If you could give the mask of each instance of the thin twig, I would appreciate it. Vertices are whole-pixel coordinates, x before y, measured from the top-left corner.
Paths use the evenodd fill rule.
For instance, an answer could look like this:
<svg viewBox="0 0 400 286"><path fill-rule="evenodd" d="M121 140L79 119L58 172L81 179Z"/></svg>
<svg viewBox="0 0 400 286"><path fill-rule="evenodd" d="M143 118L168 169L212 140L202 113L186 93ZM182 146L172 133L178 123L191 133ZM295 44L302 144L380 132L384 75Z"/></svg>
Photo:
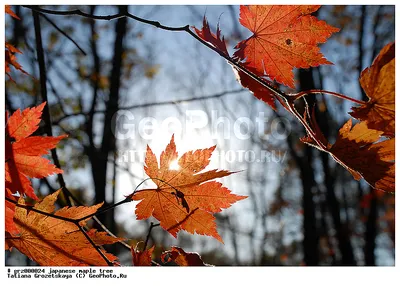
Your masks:
<svg viewBox="0 0 400 286"><path fill-rule="evenodd" d="M313 90L303 91L300 92L295 94L292 94L292 98L293 96L294 100L297 100L310 94L328 94L333 95L339 98L351 101L358 104L363 105L367 103L364 101L355 99L342 94L330 91L314 89Z"/></svg>
<svg viewBox="0 0 400 286"><path fill-rule="evenodd" d="M131 201L130 197L126 197L126 198L114 204L110 205L107 206L98 210L93 214L87 215L81 218L77 219L78 223L80 221L83 221L94 216L94 215L98 216L100 214L107 212L107 211L125 203L131 202Z"/></svg>
<svg viewBox="0 0 400 286"><path fill-rule="evenodd" d="M99 246L96 245L92 239L91 239L82 226L79 225L79 223L75 224L78 226L80 230L84 235L86 238L97 251L106 262L108 265L109 266L114 266L114 265L106 256L101 250Z"/></svg>
<svg viewBox="0 0 400 286"><path fill-rule="evenodd" d="M64 31L60 28L50 19L44 14L41 14L42 17L47 21L58 31L73 43L85 56L87 55L85 51L80 47L78 43L74 40Z"/></svg>
<svg viewBox="0 0 400 286"><path fill-rule="evenodd" d="M113 233L105 226L104 225L96 216L93 216L94 222L95 220L97 224L100 225L101 228L111 236L115 238L119 238ZM131 246L125 242L123 241L118 241L118 243L119 243L130 250L131 248Z"/></svg>
<svg viewBox="0 0 400 286"><path fill-rule="evenodd" d="M143 248L143 251L145 251L147 247L148 242L151 234L152 229L155 227L160 226L160 223L156 224L155 225L152 221L150 224L150 225L146 238Z"/></svg>
<svg viewBox="0 0 400 286"><path fill-rule="evenodd" d="M219 98L226 95L239 93L245 91L245 89L241 88L239 89L232 90L230 91L226 91L214 94L201 97L195 97L184 99L173 100L160 102L153 102L141 104L132 105L118 108L121 110L131 110L139 108L143 108L150 107L167 105L191 102L195 101L212 99ZM78 115L86 116L90 115L91 112L96 113L103 113L106 111L104 110L95 110L88 113L81 112L73 113L66 114L57 120L55 120L52 124L57 125L62 121L70 117L75 116L80 116Z"/></svg>

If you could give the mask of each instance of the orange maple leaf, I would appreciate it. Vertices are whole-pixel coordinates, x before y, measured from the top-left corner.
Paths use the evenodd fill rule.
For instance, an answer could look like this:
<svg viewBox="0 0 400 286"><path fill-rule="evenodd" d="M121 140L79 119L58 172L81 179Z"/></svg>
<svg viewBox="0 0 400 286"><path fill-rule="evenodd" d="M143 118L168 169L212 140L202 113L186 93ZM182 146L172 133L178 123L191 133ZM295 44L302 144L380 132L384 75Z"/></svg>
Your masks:
<svg viewBox="0 0 400 286"><path fill-rule="evenodd" d="M265 74L272 79L285 85L294 88L294 81L293 68L307 68L324 64L332 64L323 56L316 44L325 42L331 35L340 29L333 27L309 14L318 10L320 6L314 5L253 5L247 6L241 5L240 10L240 23L254 33L252 36L236 45L237 50L233 55L239 60L244 61L245 67L256 70L257 74L263 75Z"/></svg>
<svg viewBox="0 0 400 286"><path fill-rule="evenodd" d="M183 249L178 247L173 246L172 245L171 250L163 252L161 256L161 261L164 263L174 262L180 266L208 266L202 260L199 254L191 252L187 253Z"/></svg>
<svg viewBox="0 0 400 286"><path fill-rule="evenodd" d="M155 248L155 246L154 244L152 248L142 251L140 251L132 247L131 250L132 257L134 266L151 266L151 257L153 252Z"/></svg>
<svg viewBox="0 0 400 286"><path fill-rule="evenodd" d="M352 107L353 112L350 113L353 117L366 122L369 128L379 130L384 132L383 135L391 138L395 136L395 43L393 42L384 47L374 61L371 67L365 69L361 74L360 79L360 83L366 94L369 98L369 101L360 107Z"/></svg>
<svg viewBox="0 0 400 286"><path fill-rule="evenodd" d="M384 132L372 129L369 129L365 121L359 123L352 127L352 121L350 118L339 131L339 135L334 145L327 143L323 149L319 146L309 137L300 139L304 142L318 148L323 151L328 152L333 158L353 175L354 179L359 180L363 177L370 185L376 189L391 192L395 192L395 138L383 141L378 141ZM323 136L322 133L318 133L318 136ZM320 139L327 142L325 138ZM373 166L370 165L373 161Z"/></svg>
<svg viewBox="0 0 400 286"><path fill-rule="evenodd" d="M352 129L352 122L350 118L349 120L339 131L339 136L334 145L329 148L332 157L347 169L357 181L362 177L374 188L389 192L395 192L395 138L376 143L379 139L383 132L367 128L366 122L357 123ZM373 161L373 166L370 165Z"/></svg>
<svg viewBox="0 0 400 286"><path fill-rule="evenodd" d="M230 175L232 172L221 170L214 170L202 172L209 163L209 159L216 146L206 149L186 152L178 160L179 170L174 170L170 169L170 164L178 159L174 137L173 135L170 142L160 156L160 165L158 165L157 159L148 145L147 150L144 169L146 173L153 181L157 185L157 189L147 189L138 191L133 194L132 199L140 201L136 207L136 215L138 219L146 219L152 216L159 220L161 227L176 237L179 230L184 230L190 233L194 233L211 236L223 243L222 239L217 231L215 220L213 214L222 211L222 208L228 208L235 202L246 198L246 196L239 196L231 193L229 189L223 187L221 183L209 180Z"/></svg>
<svg viewBox="0 0 400 286"><path fill-rule="evenodd" d="M5 41L5 72L8 77L14 82L15 82L11 76L10 74L11 72L11 66L14 66L15 69L19 70L23 73L29 75L26 71L22 69L22 67L17 61L16 57L16 53L22 54L22 52L18 49L9 43ZM16 19L20 20L20 18L11 10L11 6L9 5L5 5L5 13Z"/></svg>
<svg viewBox="0 0 400 286"><path fill-rule="evenodd" d="M15 210L14 221L19 231L19 235L14 235L6 234L6 249L14 247L31 259L44 266L107 266L108 264L91 244L80 230L76 224L56 218L41 214L31 210L29 212L24 208L16 206ZM60 190L45 197L42 201L35 204L34 209L59 216L72 219L79 219L93 214L100 208L102 204L89 207L84 206L74 207L65 207L54 212L56 200ZM106 232L99 232L94 229L90 229L87 233L96 245L113 244L124 239L108 236ZM102 250L105 255L111 262L116 263L117 257ZM18 202L21 206L25 204L25 200L21 197ZM89 218L80 222L81 227L85 225Z"/></svg>
<svg viewBox="0 0 400 286"><path fill-rule="evenodd" d="M10 189L12 193L19 192L21 195L25 194L36 201L38 199L34 192L28 177L35 178L42 178L54 174L61 174L62 170L51 164L49 160L40 156L46 155L49 149L55 148L57 143L68 135L63 135L56 137L51 137L29 136L38 129L41 118L42 111L46 103L43 103L36 107L24 109L21 113L20 108L12 114L8 119L6 126L7 133L5 143L5 173L6 187Z"/></svg>

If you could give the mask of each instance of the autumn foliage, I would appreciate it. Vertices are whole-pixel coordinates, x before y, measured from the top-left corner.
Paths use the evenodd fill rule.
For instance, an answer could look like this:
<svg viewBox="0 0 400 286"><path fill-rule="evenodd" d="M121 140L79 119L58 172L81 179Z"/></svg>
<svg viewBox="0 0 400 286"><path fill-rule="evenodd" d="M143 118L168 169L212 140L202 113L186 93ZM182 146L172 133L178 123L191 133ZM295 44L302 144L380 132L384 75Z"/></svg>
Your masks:
<svg viewBox="0 0 400 286"><path fill-rule="evenodd" d="M331 35L339 30L309 14L318 10L320 6L314 5L261 5L242 6L240 8L240 23L251 31L254 35L234 46L236 50L232 58L248 71L258 77L261 81L255 81L251 76L234 66L233 68L239 82L259 99L276 109L275 99L279 100L283 107L298 118L307 131L307 135L301 141L329 153L335 160L349 171L357 181L363 178L374 188L393 193L395 189L395 138L395 43L390 43L383 48L370 67L364 70L360 76L360 83L370 100L352 108L350 115L362 122L351 128L352 124L351 118L340 130L338 138L335 144L330 144L320 130L313 113L305 113L303 121L295 110L293 102L312 93L326 93L322 90L305 91L286 95L276 91L272 80L291 88L295 88L293 68L306 68L326 64L332 64L321 53L317 45L326 41ZM220 52L226 55L227 47L221 44L223 38L217 26L217 36L212 33L205 18L202 30L195 29L197 35L214 46ZM326 92L346 99L347 97L336 93ZM369 162L373 162L377 165L372 169Z"/></svg>
<svg viewBox="0 0 400 286"><path fill-rule="evenodd" d="M13 81L14 81L10 75L11 71L11 66L25 74L28 74L17 61L17 54L22 54L22 52L11 44L6 41L5 44L5 72L8 77ZM10 6L11 5L5 5L5 13L18 20L20 20L20 19L12 10Z"/></svg>
<svg viewBox="0 0 400 286"><path fill-rule="evenodd" d="M299 93L284 93L277 88L279 83L291 88L295 87L293 68L305 68L332 63L322 54L318 46L340 30L311 15L319 6L242 5L240 9L240 23L254 34L234 46L235 53L231 57L219 26L214 34L205 18L201 29L193 28L195 35L229 60L241 84L253 92L254 96L276 109L277 101L305 127L307 134L301 141L329 154L358 180L362 178L375 189L391 193L395 190L395 45L391 43L384 47L371 66L360 74L360 83L369 99L352 107L350 115L361 122L354 124L351 118L339 129L335 143L329 143L320 129L312 111L299 115L294 107L294 101L313 93L330 93L323 91L303 91ZM62 206L56 210L58 199L61 193L68 196L68 192L63 188L42 198L37 195L29 179L43 178L56 174L62 174L62 170L45 157L62 140L68 140L66 134L54 137L34 135L38 131L46 101L37 106L16 111L10 115L6 112L5 145L5 236L7 250L16 249L41 265L72 266L119 266L118 258L104 249L104 245L124 242L128 239L115 237L103 230L93 228L89 220L105 210L101 204L90 206ZM223 243L223 239L218 231L214 215L247 197L235 194L215 180L236 173L228 170L206 170L215 147L187 152L179 156L173 135L159 159L147 145L144 170L155 186L151 188L139 189L128 195L122 203L138 201L135 212L137 219L144 220L153 217L159 221L160 227L175 237L183 230L191 234L210 236ZM159 257L162 264L171 263L182 266L202 266L206 265L197 253L188 253L179 247L173 246ZM144 248L128 246L131 252L133 266L157 265L152 259L155 246L147 248L147 240ZM11 66L26 74L15 57L22 52L6 41L5 54L5 73L10 77ZM20 18L6 5L6 13L16 19ZM171 168L172 162L177 162L178 168ZM339 97L346 99L344 95L334 94Z"/></svg>

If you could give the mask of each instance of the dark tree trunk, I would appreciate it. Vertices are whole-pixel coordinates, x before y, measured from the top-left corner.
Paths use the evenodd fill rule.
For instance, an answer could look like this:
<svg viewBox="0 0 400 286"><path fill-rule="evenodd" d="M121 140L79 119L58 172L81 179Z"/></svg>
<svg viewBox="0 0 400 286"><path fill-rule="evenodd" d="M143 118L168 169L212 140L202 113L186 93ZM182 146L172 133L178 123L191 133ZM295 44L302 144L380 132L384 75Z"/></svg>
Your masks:
<svg viewBox="0 0 400 286"><path fill-rule="evenodd" d="M375 266L375 252L374 254L376 244L375 241L377 233L376 223L377 219L377 198L374 190L370 187L370 193L371 197L368 216L366 224L365 241L364 253L365 259L365 265L370 266Z"/></svg>
<svg viewBox="0 0 400 286"><path fill-rule="evenodd" d="M317 187L314 177L314 170L312 165L313 159L312 147L306 147L305 156L300 157L298 161L301 176L303 191L303 199L302 203L303 209L303 218L304 238L303 242L304 254L304 261L306 265L318 265L319 261L319 239L316 216L316 206L314 200L313 188ZM299 74L300 86L300 90L307 90L315 88L311 70L301 70Z"/></svg>
<svg viewBox="0 0 400 286"><path fill-rule="evenodd" d="M369 192L371 197L369 211L367 220L365 224L365 238L364 253L365 265L370 266L375 266L375 250L376 244L375 242L377 233L376 222L378 214L377 213L377 198L373 189L369 186ZM364 56L362 41L365 35L364 31L364 27L366 11L366 6L361 6L361 12L360 23L361 27L359 35L359 72L361 75L362 69L362 64ZM368 98L365 93L361 87L362 101L368 101ZM378 19L376 19L376 23L373 24L375 26L379 23ZM371 63L376 55L373 54L372 56ZM376 27L373 26L375 33ZM375 37L374 42L377 41ZM380 9L378 8L378 14Z"/></svg>
<svg viewBox="0 0 400 286"><path fill-rule="evenodd" d="M319 262L319 240L316 222L315 205L312 190L315 186L314 175L314 171L310 163L312 160L312 152L311 148L305 147L307 148L305 156L298 155L294 149L294 140L298 140L296 137L292 140L290 135L288 138L288 143L291 155L295 160L300 172L300 176L303 192L302 208L303 208L303 229L304 236L303 243L303 260L306 265L311 266L316 266Z"/></svg>
<svg viewBox="0 0 400 286"><path fill-rule="evenodd" d="M354 265L355 263L352 246L350 241L350 237L348 229L347 223L342 223L340 216L340 206L334 191L335 180L331 173L329 162L329 155L324 152L318 153L321 157L324 174L324 183L326 190L327 202L333 221L336 232L336 237L342 257L342 265ZM316 88L314 83L312 69L308 70L300 70L299 73L300 89L304 91ZM329 119L326 112L318 112L318 108L315 108L315 112L318 123L321 130L325 135L329 134L331 128L329 125ZM315 101L315 96L308 96L308 101L309 107L313 108Z"/></svg>
<svg viewBox="0 0 400 286"><path fill-rule="evenodd" d="M109 96L106 105L106 109L104 121L102 141L100 149L93 152L90 157L95 188L95 202L98 203L105 202L106 196L107 170L108 160L108 156L111 152L115 152L115 138L113 132L114 127L112 124L112 117L118 110L118 106L120 87L120 79L122 71L122 55L124 50L123 41L126 34L127 24L127 18L119 18L116 24L115 32L116 36L114 46L114 54L112 62L112 68L110 78L110 87ZM110 221L114 219L111 215L101 214L99 218L108 228L111 224ZM124 14L127 10L127 6L119 6L119 13Z"/></svg>

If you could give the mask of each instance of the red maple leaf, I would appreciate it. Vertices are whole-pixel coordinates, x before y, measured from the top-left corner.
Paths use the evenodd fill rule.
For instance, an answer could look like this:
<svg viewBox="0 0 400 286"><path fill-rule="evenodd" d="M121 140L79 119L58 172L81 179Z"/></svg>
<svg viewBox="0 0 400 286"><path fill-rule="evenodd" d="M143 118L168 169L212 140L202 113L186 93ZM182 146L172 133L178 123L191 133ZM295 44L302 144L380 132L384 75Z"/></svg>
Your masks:
<svg viewBox="0 0 400 286"><path fill-rule="evenodd" d="M190 233L194 233L211 236L222 242L222 239L217 231L215 220L213 213L221 212L223 208L228 208L235 202L246 198L246 196L240 196L233 194L219 182L209 180L230 175L232 172L221 170L203 171L209 163L209 159L216 146L207 149L185 152L178 160L179 170L170 169L171 164L179 158L173 136L165 150L161 153L159 166L156 156L148 146L145 161L146 165L144 169L146 173L153 181L158 188L141 190L134 193L131 199L140 201L136 207L136 215L138 219L146 219L152 216L159 220L162 227L175 237L180 230L185 230Z"/></svg>
<svg viewBox="0 0 400 286"><path fill-rule="evenodd" d="M14 235L19 233L17 232L19 232L13 220L13 219L15 212L15 204L12 203L8 201L5 201L5 231L9 233ZM7 188L5 188L5 197L13 200L16 201L15 197L13 197L11 191Z"/></svg>
<svg viewBox="0 0 400 286"><path fill-rule="evenodd" d="M228 56L229 56L224 38L223 36L221 39L221 31L219 27L219 25L217 25L217 30L216 34L212 33L209 26L208 22L205 16L204 15L203 22L203 26L201 30L199 30L195 27L193 27L197 35L204 40L210 43L219 51Z"/></svg>
<svg viewBox="0 0 400 286"><path fill-rule="evenodd" d="M266 75L272 79L285 85L294 88L294 76L292 71L294 67L299 68L307 68L324 64L332 64L320 52L317 43L323 43L335 32L340 30L331 26L325 22L317 19L309 14L318 10L320 6L312 5L254 5L246 6L242 5L240 8L240 23L254 33L252 36L236 45L237 51L233 54L237 59L244 62L245 67L253 69L260 75Z"/></svg>
<svg viewBox="0 0 400 286"><path fill-rule="evenodd" d="M38 199L32 188L31 183L28 177L33 178L42 178L54 174L61 174L62 170L53 165L47 158L40 157L48 153L48 150L55 148L57 143L68 135L63 135L56 137L29 136L38 129L41 118L42 111L46 103L45 102L36 107L24 109L21 113L20 108L9 117L6 125L5 156L5 175L6 187L13 193L19 192L20 195L26 195L34 200Z"/></svg>

